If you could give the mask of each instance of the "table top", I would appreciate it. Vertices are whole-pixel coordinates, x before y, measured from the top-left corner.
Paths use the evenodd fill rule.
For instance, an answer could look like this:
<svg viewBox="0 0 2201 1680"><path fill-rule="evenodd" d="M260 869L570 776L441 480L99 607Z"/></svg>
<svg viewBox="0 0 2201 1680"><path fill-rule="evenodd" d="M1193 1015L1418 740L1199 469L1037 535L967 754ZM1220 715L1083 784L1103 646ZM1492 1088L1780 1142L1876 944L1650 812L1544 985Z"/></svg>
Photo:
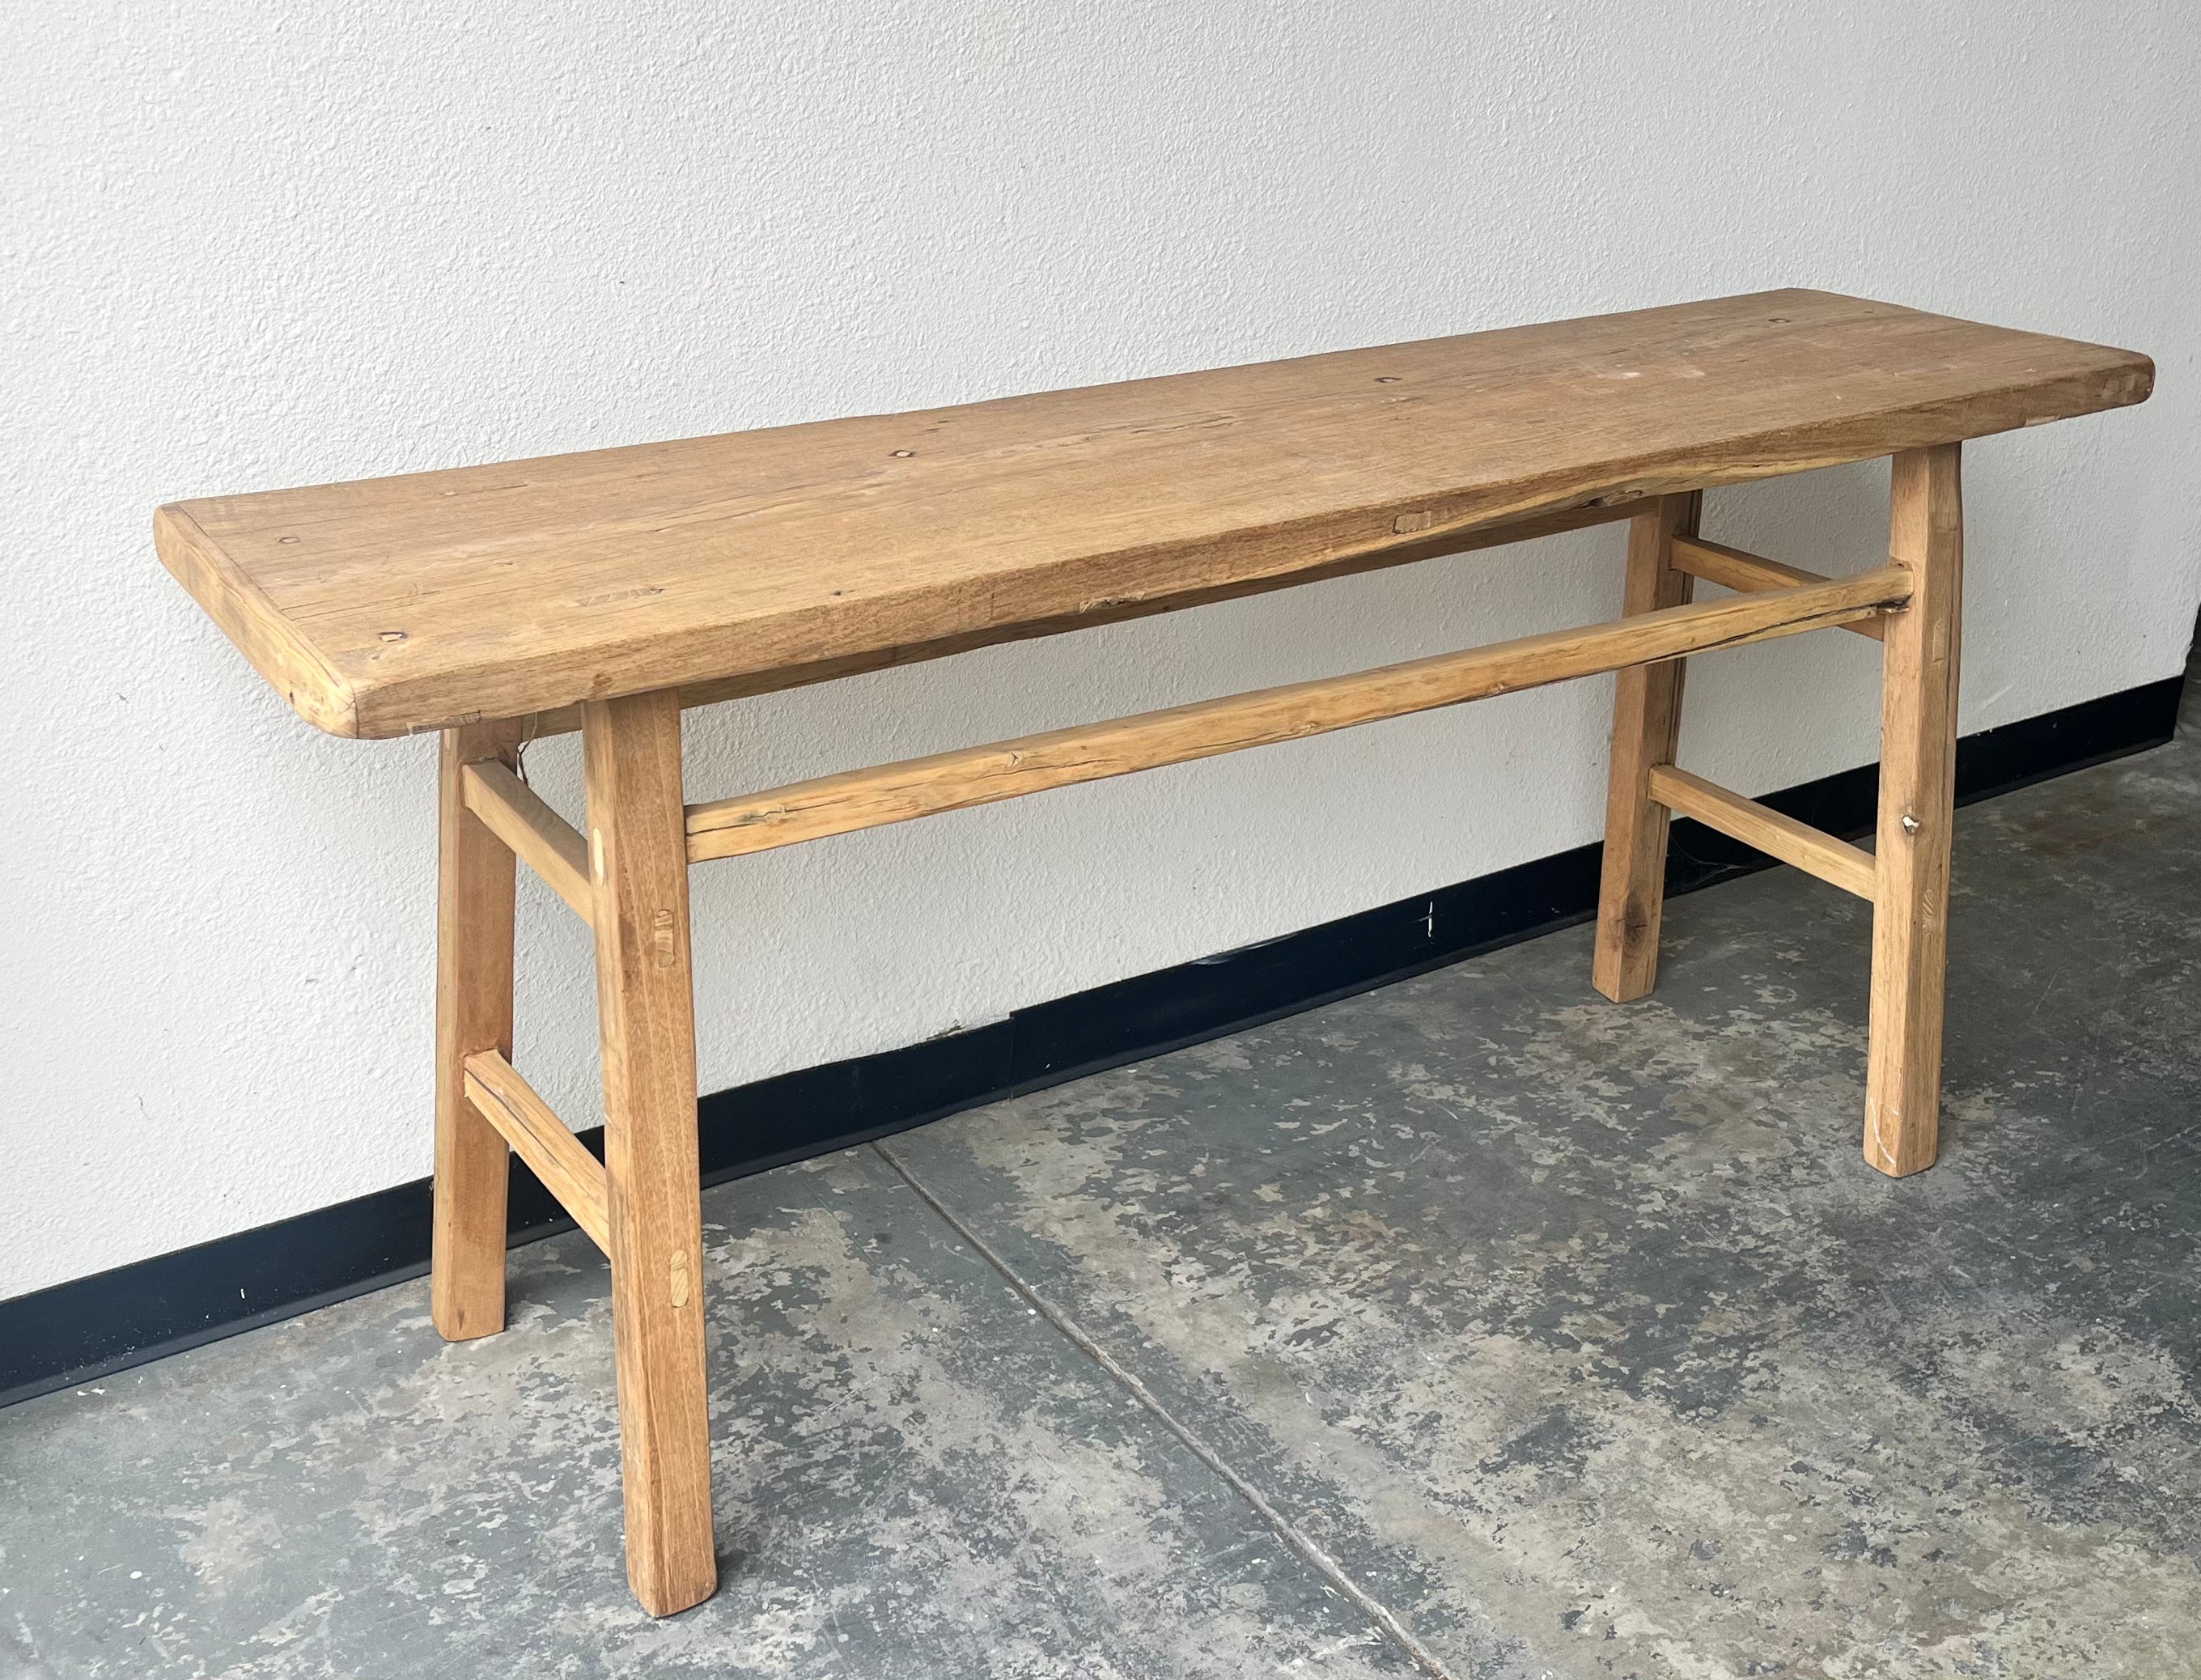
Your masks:
<svg viewBox="0 0 2201 1680"><path fill-rule="evenodd" d="M379 737L670 686L691 700L756 691L1476 546L1500 529L1530 532L1613 516L1632 500L1879 455L2143 401L2154 375L2145 355L1817 291L1786 291L883 416L860 417L302 489L185 501L159 509L155 534L161 559L302 716L335 734Z"/></svg>

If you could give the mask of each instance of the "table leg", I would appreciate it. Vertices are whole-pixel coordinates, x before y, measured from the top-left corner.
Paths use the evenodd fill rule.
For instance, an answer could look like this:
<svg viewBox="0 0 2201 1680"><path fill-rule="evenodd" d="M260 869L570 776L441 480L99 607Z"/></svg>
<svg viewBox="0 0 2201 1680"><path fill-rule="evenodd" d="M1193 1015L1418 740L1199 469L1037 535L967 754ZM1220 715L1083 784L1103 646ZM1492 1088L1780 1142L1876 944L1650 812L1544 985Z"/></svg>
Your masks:
<svg viewBox="0 0 2201 1680"><path fill-rule="evenodd" d="M464 764L493 757L512 762L519 738L516 723L463 725L443 731L440 757L437 1023L437 1096L431 1257L431 1318L443 1337L456 1341L496 1334L504 1325L508 1148L491 1123L477 1112L467 1096L463 1061L469 1054L493 1049L509 1059L513 1037L515 856L464 804L460 773Z"/></svg>
<svg viewBox="0 0 2201 1680"><path fill-rule="evenodd" d="M1882 735L1864 1155L1869 1164L1894 1177L1917 1172L1935 1160L1941 1060L1959 664L1962 547L1960 446L1953 443L1897 454L1893 458L1890 558L1912 571L1916 582L1908 606L1886 620Z"/></svg>
<svg viewBox="0 0 2201 1680"><path fill-rule="evenodd" d="M1650 771L1675 761L1686 662L1677 659L1618 671L1593 983L1601 993L1618 1002L1647 995L1656 980L1670 815L1648 793ZM1630 523L1623 612L1630 616L1688 602L1693 579L1671 564L1674 537L1696 533L1701 493L1661 496Z"/></svg>
<svg viewBox="0 0 2201 1680"><path fill-rule="evenodd" d="M665 691L585 704L584 728L606 1114L606 1173L629 1579L644 1609L666 1616L707 1599L716 1587L706 1368L688 877L678 694Z"/></svg>

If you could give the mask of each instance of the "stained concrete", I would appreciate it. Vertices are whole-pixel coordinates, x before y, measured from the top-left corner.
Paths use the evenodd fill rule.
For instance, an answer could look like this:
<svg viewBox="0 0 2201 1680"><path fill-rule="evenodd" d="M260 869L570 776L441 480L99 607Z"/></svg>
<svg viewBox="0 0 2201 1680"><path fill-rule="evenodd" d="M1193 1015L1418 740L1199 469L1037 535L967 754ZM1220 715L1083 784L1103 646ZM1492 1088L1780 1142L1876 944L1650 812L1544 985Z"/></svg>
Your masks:
<svg viewBox="0 0 2201 1680"><path fill-rule="evenodd" d="M1659 991L1623 1008L1589 991L1587 930L1570 931L1305 1015L707 1193L713 1392L725 1585L706 1607L659 1624L634 1609L623 1580L605 1271L578 1237L517 1252L507 1334L447 1348L411 1284L0 1414L0 1677L881 1676L2024 1677L2201 1676L2201 742L2180 743L1971 808L1960 819L1943 1161L1896 1184L1859 1159L1868 920L1863 905L1788 871L1750 877L1673 903Z"/></svg>

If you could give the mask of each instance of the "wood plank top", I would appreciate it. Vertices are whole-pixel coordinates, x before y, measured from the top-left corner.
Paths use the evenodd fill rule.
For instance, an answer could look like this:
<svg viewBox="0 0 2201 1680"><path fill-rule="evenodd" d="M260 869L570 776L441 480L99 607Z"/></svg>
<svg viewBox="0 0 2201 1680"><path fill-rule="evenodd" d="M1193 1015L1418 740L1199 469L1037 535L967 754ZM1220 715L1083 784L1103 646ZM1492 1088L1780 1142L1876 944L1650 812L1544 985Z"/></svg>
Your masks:
<svg viewBox="0 0 2201 1680"><path fill-rule="evenodd" d="M584 700L677 686L692 704L1412 560L1623 514L1641 496L1740 482L1973 437L2142 401L2154 376L2145 355L1817 291L1785 291L885 416L861 417L325 486L174 502L156 514L160 558L303 717L337 735L384 737L476 718L548 713Z"/></svg>

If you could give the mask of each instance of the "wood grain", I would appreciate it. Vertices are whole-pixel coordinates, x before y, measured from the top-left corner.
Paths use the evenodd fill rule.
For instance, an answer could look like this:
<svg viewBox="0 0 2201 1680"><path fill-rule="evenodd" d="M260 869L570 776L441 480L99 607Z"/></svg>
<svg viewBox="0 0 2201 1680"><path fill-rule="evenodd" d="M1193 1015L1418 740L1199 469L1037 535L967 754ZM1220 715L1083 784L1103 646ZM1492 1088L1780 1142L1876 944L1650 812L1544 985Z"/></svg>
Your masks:
<svg viewBox="0 0 2201 1680"><path fill-rule="evenodd" d="M508 1178L507 1144L493 1124L474 1106L466 1084L465 1060L477 1052L491 1051L509 1058L513 1036L515 861L512 851L465 806L462 772L469 762L486 758L508 759L517 749L517 730L509 724L468 725L445 732L440 755L436 1061L437 1089L431 1243L431 1317L440 1334L453 1341L496 1334L504 1325Z"/></svg>
<svg viewBox="0 0 2201 1680"><path fill-rule="evenodd" d="M1891 557L1917 580L1910 607L1889 619L1887 631L1864 1154L1870 1165L1895 1177L1930 1166L1937 1154L1960 654L1963 531L1959 447L1952 444L1897 455L1892 472Z"/></svg>
<svg viewBox="0 0 2201 1680"><path fill-rule="evenodd" d="M684 831L679 709L676 696L662 692L590 703L584 725L606 1120L607 1201L630 1584L651 1615L669 1615L707 1599L716 1588L701 1262L702 1259L687 861Z"/></svg>
<svg viewBox="0 0 2201 1680"><path fill-rule="evenodd" d="M1649 776L1649 796L1672 813L1690 816L1740 841L1858 896L1871 900L1875 896L1875 861L1870 854L1764 805L1673 766L1654 767Z"/></svg>
<svg viewBox="0 0 2201 1680"><path fill-rule="evenodd" d="M1518 521L1914 449L2142 400L2153 377L2145 356L1817 292L1788 291L891 416L860 418L337 485L196 500L162 511L155 532L161 558L302 714L337 733L383 737L485 715L525 715L617 694L730 682L760 688L1242 592L1433 552Z"/></svg>
<svg viewBox="0 0 2201 1680"><path fill-rule="evenodd" d="M691 807L687 814L688 855L693 861L736 855L1308 736L1694 651L1734 646L1844 622L1903 598L1905 574L1892 568L1801 589L1674 608L1605 625L1549 633L1340 677L1323 678L841 774Z"/></svg>
<svg viewBox="0 0 2201 1680"><path fill-rule="evenodd" d="M1649 794L1649 772L1676 756L1685 674L1683 661L1623 669L1617 678L1608 778L1608 799L1592 979L1598 990L1618 1002L1646 995L1656 980L1670 815ZM1700 516L1700 494L1664 496L1631 525L1623 592L1623 611L1641 621L1717 608L1690 606L1692 579L1672 563L1676 540L1694 530Z"/></svg>
<svg viewBox="0 0 2201 1680"><path fill-rule="evenodd" d="M1055 620L1040 620L806 664L683 684L678 690L683 708L702 706L914 663L1012 641L1036 638L1246 597L1277 588L1274 580L1258 579L1187 590L1165 597L1091 604L1079 614ZM1347 555L1294 575L1290 584L1312 583L1411 562L1450 557L1632 518L1631 504L1568 509L1470 531L1447 532L1433 540L1406 541L1376 553ZM577 705L531 713L525 718L527 737L531 740L580 729L581 708Z"/></svg>
<svg viewBox="0 0 2201 1680"><path fill-rule="evenodd" d="M509 766L495 760L465 767L462 778L467 808L537 872L572 909L586 919L593 913L593 887L590 879L586 843L578 831L521 780Z"/></svg>
<svg viewBox="0 0 2201 1680"><path fill-rule="evenodd" d="M604 1170L556 1113L500 1053L486 1049L467 1057L465 1066L467 1091L476 1110L490 1120L568 1214L601 1250L609 1251Z"/></svg>
<svg viewBox="0 0 2201 1680"><path fill-rule="evenodd" d="M1672 566L1691 576L1745 593L1789 587L1824 580L1822 575L1693 535L1678 537L1673 546ZM1868 619L1844 626L1856 633L1876 640L1884 637L1884 627L1879 619Z"/></svg>

